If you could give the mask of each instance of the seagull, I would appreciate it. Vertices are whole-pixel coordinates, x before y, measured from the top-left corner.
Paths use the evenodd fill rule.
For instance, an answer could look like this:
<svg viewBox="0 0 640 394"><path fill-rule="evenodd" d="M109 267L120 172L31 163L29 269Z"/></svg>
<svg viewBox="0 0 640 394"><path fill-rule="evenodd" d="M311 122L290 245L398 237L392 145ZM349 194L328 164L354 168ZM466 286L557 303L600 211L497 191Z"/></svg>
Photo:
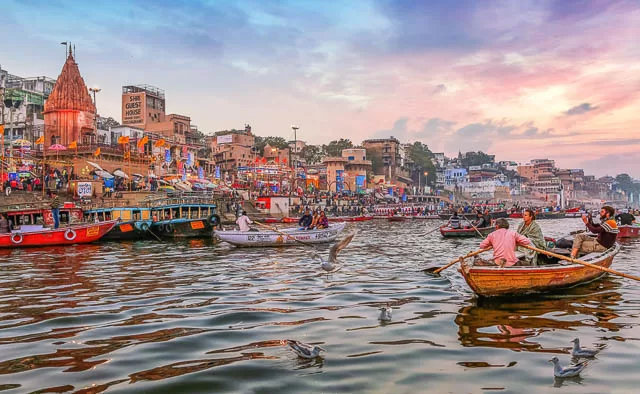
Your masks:
<svg viewBox="0 0 640 394"><path fill-rule="evenodd" d="M329 256L327 261L324 260L317 254L314 255L321 260L321 268L328 272L334 272L341 268L333 265L337 262L337 254L349 244L355 235L356 233L355 231L347 236L343 239L332 246L329 252Z"/></svg>
<svg viewBox="0 0 640 394"><path fill-rule="evenodd" d="M387 302L386 306L380 308L380 314L378 319L384 322L387 322L392 320L392 309L388 303Z"/></svg>
<svg viewBox="0 0 640 394"><path fill-rule="evenodd" d="M311 345L295 340L286 340L289 347L300 357L307 359L312 359L320 356L320 352L326 350L318 346Z"/></svg>
<svg viewBox="0 0 640 394"><path fill-rule="evenodd" d="M554 363L554 376L558 378L566 378L578 376L583 370L586 366L588 362L584 361L580 363L571 365L565 367L559 366L559 359L556 357L554 357L548 361Z"/></svg>
<svg viewBox="0 0 640 394"><path fill-rule="evenodd" d="M570 342L573 342L572 356L578 358L582 357L585 358L591 358L595 356L599 351L600 350L584 349L580 348L580 343L578 338L575 338L575 339Z"/></svg>

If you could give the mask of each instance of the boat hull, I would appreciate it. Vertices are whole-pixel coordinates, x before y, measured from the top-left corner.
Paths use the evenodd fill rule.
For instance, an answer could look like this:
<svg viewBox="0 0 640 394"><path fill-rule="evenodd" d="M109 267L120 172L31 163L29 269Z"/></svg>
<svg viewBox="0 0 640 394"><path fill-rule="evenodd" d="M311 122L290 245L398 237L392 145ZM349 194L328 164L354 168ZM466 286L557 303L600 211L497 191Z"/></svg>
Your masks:
<svg viewBox="0 0 640 394"><path fill-rule="evenodd" d="M157 236L164 238L209 238L212 236L214 227L211 222L211 221L205 218L199 218L197 219L178 219L168 220L152 223L150 230Z"/></svg>
<svg viewBox="0 0 640 394"><path fill-rule="evenodd" d="M459 270L470 288L478 295L484 297L493 297L514 296L539 293L545 293L586 283L598 278L605 272L579 264L572 264L562 265L558 264L537 266L499 268L498 266L474 266L471 259L463 261ZM617 243L614 247L603 253L594 253L584 256L581 260L606 268L610 267L615 256L621 248Z"/></svg>
<svg viewBox="0 0 640 394"><path fill-rule="evenodd" d="M4 234L0 235L0 248L13 248L36 247L79 244L94 242L99 240L113 228L117 224L116 220L87 224L77 225L55 229L48 228L40 230L23 232L17 231L10 234Z"/></svg>
<svg viewBox="0 0 640 394"><path fill-rule="evenodd" d="M140 221L132 220L118 223L100 240L103 241L128 240L137 240L144 239L149 237L148 229L149 229L152 221Z"/></svg>
<svg viewBox="0 0 640 394"><path fill-rule="evenodd" d="M477 232L474 228L453 229L446 226L441 226L440 231L441 235L446 238L460 238L475 237L479 236L478 231L484 236L485 236L496 230L492 227L477 228Z"/></svg>
<svg viewBox="0 0 640 394"><path fill-rule="evenodd" d="M333 242L344 228L345 223L335 223L329 225L328 229L310 230L286 229L280 230L280 232L270 231L215 231L215 235L222 240L236 246L243 247L287 246L299 246L303 243L308 244L320 244Z"/></svg>
<svg viewBox="0 0 640 394"><path fill-rule="evenodd" d="M636 238L640 237L640 225L618 225L619 233L616 238Z"/></svg>

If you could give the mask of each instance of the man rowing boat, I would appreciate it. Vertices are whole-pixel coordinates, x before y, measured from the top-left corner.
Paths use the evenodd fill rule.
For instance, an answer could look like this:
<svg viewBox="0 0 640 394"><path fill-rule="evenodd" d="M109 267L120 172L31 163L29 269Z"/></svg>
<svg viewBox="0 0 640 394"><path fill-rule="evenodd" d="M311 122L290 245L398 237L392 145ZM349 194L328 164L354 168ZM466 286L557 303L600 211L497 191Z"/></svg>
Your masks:
<svg viewBox="0 0 640 394"><path fill-rule="evenodd" d="M500 267L509 267L514 265L519 261L515 254L516 246L532 245L528 238L509 229L509 224L506 219L500 218L495 221L496 230L487 236L480 244L480 249L484 249L489 247L493 247L493 262ZM485 265L478 260L475 265Z"/></svg>

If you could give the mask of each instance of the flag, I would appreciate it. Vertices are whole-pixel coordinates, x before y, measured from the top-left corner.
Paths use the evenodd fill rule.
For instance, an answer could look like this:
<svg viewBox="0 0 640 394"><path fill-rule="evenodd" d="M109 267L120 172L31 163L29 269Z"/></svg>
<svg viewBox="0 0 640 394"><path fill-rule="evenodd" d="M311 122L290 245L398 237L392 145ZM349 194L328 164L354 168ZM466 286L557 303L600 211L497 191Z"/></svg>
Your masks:
<svg viewBox="0 0 640 394"><path fill-rule="evenodd" d="M101 151L100 147L98 147L93 154L95 156L99 156L101 152Z"/></svg>
<svg viewBox="0 0 640 394"><path fill-rule="evenodd" d="M130 151L125 151L127 152L124 152L123 158L125 159L129 159L130 157Z"/></svg>
<svg viewBox="0 0 640 394"><path fill-rule="evenodd" d="M44 142L44 136L40 136L36 141L35 144L39 145L40 144L44 144L45 140Z"/></svg>
<svg viewBox="0 0 640 394"><path fill-rule="evenodd" d="M69 144L68 148L71 149L77 149L77 141L73 141Z"/></svg>
<svg viewBox="0 0 640 394"><path fill-rule="evenodd" d="M154 145L156 147L161 147L165 145L165 140L161 138L162 139L157 140Z"/></svg>
<svg viewBox="0 0 640 394"><path fill-rule="evenodd" d="M4 125L0 125L0 134L4 134Z"/></svg>
<svg viewBox="0 0 640 394"><path fill-rule="evenodd" d="M267 163L267 160L264 156L261 161L264 165L265 164Z"/></svg>
<svg viewBox="0 0 640 394"><path fill-rule="evenodd" d="M256 156L255 161L256 164L259 163L260 159L261 158L257 157Z"/></svg>
<svg viewBox="0 0 640 394"><path fill-rule="evenodd" d="M130 137L128 136L122 136L118 138L117 143L120 144L128 144L130 140Z"/></svg>
<svg viewBox="0 0 640 394"><path fill-rule="evenodd" d="M280 160L277 156L274 161L276 162L274 163L279 163L280 161Z"/></svg>
<svg viewBox="0 0 640 394"><path fill-rule="evenodd" d="M144 146L149 140L147 136L144 136L137 144L138 148L140 148Z"/></svg>
<svg viewBox="0 0 640 394"><path fill-rule="evenodd" d="M282 163L286 165L287 162L287 158L283 158L282 161Z"/></svg>

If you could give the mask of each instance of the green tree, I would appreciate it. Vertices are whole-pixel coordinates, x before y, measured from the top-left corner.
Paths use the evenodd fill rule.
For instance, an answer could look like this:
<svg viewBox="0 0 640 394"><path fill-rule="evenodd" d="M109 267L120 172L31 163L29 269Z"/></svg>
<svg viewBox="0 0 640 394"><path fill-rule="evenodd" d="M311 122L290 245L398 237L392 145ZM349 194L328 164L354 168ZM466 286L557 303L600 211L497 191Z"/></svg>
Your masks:
<svg viewBox="0 0 640 394"><path fill-rule="evenodd" d="M272 147L280 149L284 149L289 147L288 142L282 137L277 137L269 136L265 137L255 136L255 146L258 152L262 156L264 156L264 148L268 143Z"/></svg>
<svg viewBox="0 0 640 394"><path fill-rule="evenodd" d="M327 145L323 145L323 150L325 155L331 157L338 157L342 155L342 150L345 149L353 148L353 144L350 139L346 139L340 138L342 139L332 141Z"/></svg>
<svg viewBox="0 0 640 394"><path fill-rule="evenodd" d="M433 163L434 155L428 147L428 146L416 140L408 149L408 156L413 164L411 171L411 175L417 186L420 182L424 186L424 174L426 171L426 184L434 185L437 177L435 165Z"/></svg>
<svg viewBox="0 0 640 394"><path fill-rule="evenodd" d="M300 156L308 165L316 164L321 162L323 156L322 147L317 145L306 145L300 152Z"/></svg>
<svg viewBox="0 0 640 394"><path fill-rule="evenodd" d="M372 162L372 169L371 173L380 175L384 173L384 168L382 156L380 151L374 150L366 150L366 158Z"/></svg>
<svg viewBox="0 0 640 394"><path fill-rule="evenodd" d="M461 158L461 163L463 167L467 168L471 166L480 166L484 164L494 163L494 155L489 155L481 151L473 152L468 152L463 155L459 155Z"/></svg>
<svg viewBox="0 0 640 394"><path fill-rule="evenodd" d="M640 188L639 185L634 183L632 178L628 174L624 173L616 176L615 178L618 185L618 189L622 190L627 194L633 192L639 191Z"/></svg>

